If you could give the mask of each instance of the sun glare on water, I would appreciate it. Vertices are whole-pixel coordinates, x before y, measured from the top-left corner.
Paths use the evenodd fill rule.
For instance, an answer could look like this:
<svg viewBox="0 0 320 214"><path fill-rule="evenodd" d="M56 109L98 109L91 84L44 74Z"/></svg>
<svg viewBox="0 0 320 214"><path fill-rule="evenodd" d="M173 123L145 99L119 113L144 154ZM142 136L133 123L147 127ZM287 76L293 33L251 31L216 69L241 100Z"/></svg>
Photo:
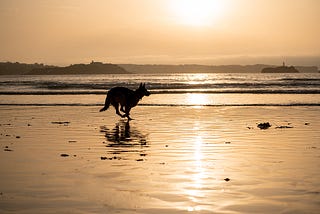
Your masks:
<svg viewBox="0 0 320 214"><path fill-rule="evenodd" d="M186 25L195 26L208 26L213 24L217 22L218 18L219 18L224 14L226 5L225 1L221 0L172 0L171 3L171 8L172 12L178 23Z"/></svg>
<svg viewBox="0 0 320 214"><path fill-rule="evenodd" d="M206 94L195 94L191 93L187 95L186 99L186 103L189 105L194 105L194 107L198 108L202 108L200 107L208 104L208 99Z"/></svg>

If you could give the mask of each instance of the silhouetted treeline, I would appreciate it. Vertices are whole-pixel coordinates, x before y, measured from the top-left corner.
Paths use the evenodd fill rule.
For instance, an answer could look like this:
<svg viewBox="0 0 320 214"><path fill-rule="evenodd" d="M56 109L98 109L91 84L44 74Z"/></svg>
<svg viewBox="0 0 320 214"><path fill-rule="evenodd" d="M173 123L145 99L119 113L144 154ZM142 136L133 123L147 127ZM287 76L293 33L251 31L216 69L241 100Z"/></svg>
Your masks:
<svg viewBox="0 0 320 214"><path fill-rule="evenodd" d="M52 66L45 65L41 64L36 64L12 63L8 62L4 63L0 63L0 74L5 75L64 75L91 74L128 74L128 72L123 68L117 65L108 63L109 64L105 64L100 62L93 62L93 61L89 64L76 64L64 67Z"/></svg>

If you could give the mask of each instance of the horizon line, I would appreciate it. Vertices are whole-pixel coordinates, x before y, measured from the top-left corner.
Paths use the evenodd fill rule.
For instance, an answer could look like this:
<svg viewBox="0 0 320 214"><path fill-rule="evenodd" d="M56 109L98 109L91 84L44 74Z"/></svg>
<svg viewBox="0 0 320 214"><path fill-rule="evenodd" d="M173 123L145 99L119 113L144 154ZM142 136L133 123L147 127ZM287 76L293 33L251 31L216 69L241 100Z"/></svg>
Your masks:
<svg viewBox="0 0 320 214"><path fill-rule="evenodd" d="M70 64L64 63L55 63L35 62L31 63L31 62L16 61L12 61L6 60L8 61L0 61L0 63L10 63L15 64L13 63L26 64L30 64L30 65L34 64L50 66L62 67L66 67L72 65L84 64L86 65L94 63L110 64L119 65L138 65L147 66L149 65L154 66L185 66L191 65L200 66L252 66L256 65L277 66L282 66L284 62L287 66L293 66L312 67L320 67L320 65L312 64L307 65L295 64L288 63L284 61L279 62L279 64L267 63L262 63L264 62L258 63L248 63L244 64L236 63L214 64L200 63L136 63L132 62L124 63L116 63L109 61L98 61L92 60L87 62L69 63Z"/></svg>

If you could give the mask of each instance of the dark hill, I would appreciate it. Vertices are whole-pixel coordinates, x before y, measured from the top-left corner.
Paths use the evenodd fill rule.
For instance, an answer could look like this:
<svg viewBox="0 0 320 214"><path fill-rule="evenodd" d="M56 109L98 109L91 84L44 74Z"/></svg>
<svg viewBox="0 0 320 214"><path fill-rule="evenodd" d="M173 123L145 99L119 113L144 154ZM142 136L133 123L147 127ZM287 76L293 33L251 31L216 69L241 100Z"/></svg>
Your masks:
<svg viewBox="0 0 320 214"><path fill-rule="evenodd" d="M45 69L50 68L55 66L50 66L42 64L35 63L35 64L18 63L18 62L13 63L11 62L0 62L0 75L22 75L26 74L30 72L34 69Z"/></svg>
<svg viewBox="0 0 320 214"><path fill-rule="evenodd" d="M103 64L105 63L97 62L92 62L89 64L76 64L65 67L58 67L40 68L36 68L26 74L31 75L68 75L87 74L126 74L130 73L128 72L123 68L122 68L117 65L109 63Z"/></svg>
<svg viewBox="0 0 320 214"><path fill-rule="evenodd" d="M261 73L299 73L299 71L293 66L281 66L279 67L269 67L262 69Z"/></svg>

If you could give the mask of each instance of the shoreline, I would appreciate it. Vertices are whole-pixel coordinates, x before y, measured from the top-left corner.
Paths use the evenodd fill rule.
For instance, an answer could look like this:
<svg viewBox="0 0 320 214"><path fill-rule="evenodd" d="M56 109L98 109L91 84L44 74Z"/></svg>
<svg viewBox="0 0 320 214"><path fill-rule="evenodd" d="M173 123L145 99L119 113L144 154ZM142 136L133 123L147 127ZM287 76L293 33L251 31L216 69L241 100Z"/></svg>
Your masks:
<svg viewBox="0 0 320 214"><path fill-rule="evenodd" d="M228 93L225 94L221 93L216 94L202 93L186 93L182 94L153 94L149 97L145 97L139 102L139 106L196 106L206 106L210 107L221 106L320 106L320 94L258 94L236 93L232 94ZM89 94L91 95L82 95L77 95L0 95L0 106L8 105L9 106L59 106L103 106L106 95L105 94L97 95Z"/></svg>
<svg viewBox="0 0 320 214"><path fill-rule="evenodd" d="M318 172L320 160L320 137L318 133L320 106L302 106L217 106L213 107L199 106L188 107L146 106L141 105L132 109L131 116L135 119L129 123L116 116L113 108L103 113L98 112L99 108L94 106L1 106L0 167L0 211L19 213L52 213L63 212L90 213L183 213L190 211L201 213L254 213L258 212L279 213L287 212L302 213L318 213L320 201L320 173ZM258 129L257 124L270 121L271 127L265 130Z"/></svg>

